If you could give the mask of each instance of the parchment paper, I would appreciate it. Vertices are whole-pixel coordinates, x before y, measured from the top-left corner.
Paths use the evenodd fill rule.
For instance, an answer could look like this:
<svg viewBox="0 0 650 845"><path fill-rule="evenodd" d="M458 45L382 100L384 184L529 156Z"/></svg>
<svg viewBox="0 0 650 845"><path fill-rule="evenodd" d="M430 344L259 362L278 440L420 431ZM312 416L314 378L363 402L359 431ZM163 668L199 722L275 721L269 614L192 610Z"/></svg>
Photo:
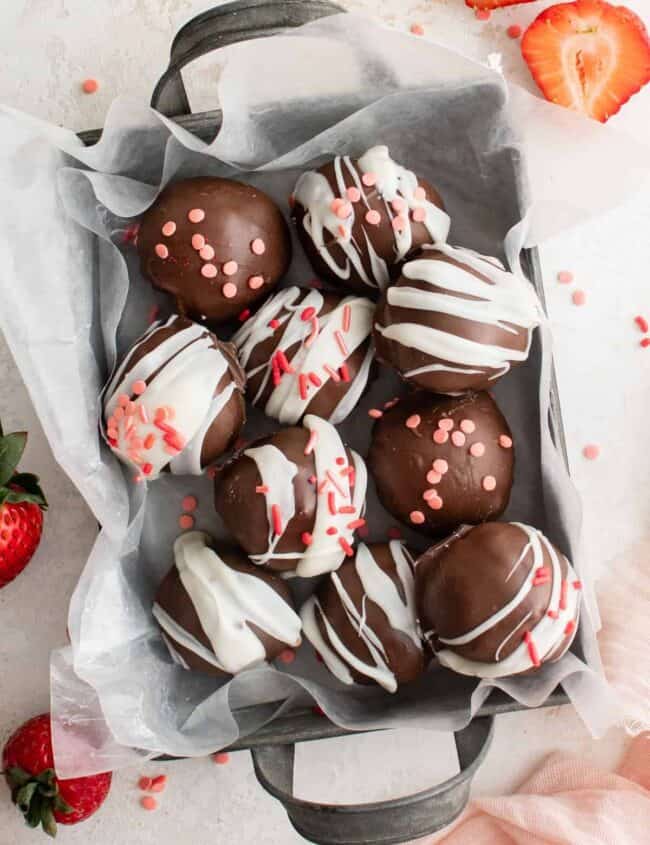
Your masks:
<svg viewBox="0 0 650 845"><path fill-rule="evenodd" d="M444 198L453 223L450 241L508 258L515 267L520 248L588 214L594 164L598 163L602 180L616 182L618 199L635 184L640 151L630 143L624 170L613 173L607 154L610 136L602 127L516 92L510 100L502 77L445 49L384 28L365 19L346 14L286 35L230 49L220 85L225 124L217 140L209 147L168 120L138 104L117 100L110 111L101 143L85 150L73 134L4 108L0 114L0 182L3 192L0 233L1 323L58 461L80 489L102 528L69 606L70 646L53 652L51 676L57 770L64 777L117 768L149 754L202 755L217 750L299 702L317 702L333 721L350 728L410 725L448 731L465 725L495 685L529 707L541 704L560 681L593 734L602 733L617 716L616 704L602 676L595 636L598 621L589 566L579 555L580 507L563 463L550 438L548 416L551 353L548 329L537 331L529 361L497 384L495 395L514 431L517 467L512 502L505 517L537 525L572 558L586 589L578 643L560 662L526 678L480 683L437 668L392 696L379 689L343 686L326 673L305 645L292 665L249 670L226 684L181 670L171 662L149 611L157 585L172 563L171 549L183 496L193 491L200 503L196 526L218 536L223 530L212 508L211 482L206 478L162 478L147 486L131 484L98 435L99 393L116 359L144 329L153 303L169 314L169 302L155 294L139 272L134 250L123 243L123 233L170 180L198 174L234 176L262 187L286 210L286 198L303 166L335 154L358 154L376 143L388 144L394 157L434 183ZM341 426L345 440L365 454L369 427L366 409L402 391L395 376L385 371L362 401L356 417ZM524 183L522 135L532 138L562 140L562 151L532 144L535 178ZM372 487L369 494L371 539L382 539L393 520L377 505ZM304 283L314 275L295 242L295 258L284 284ZM274 429L274 424L251 410L247 435ZM561 160L570 184L548 184L554 162ZM303 597L314 585L297 581L291 585ZM571 199L575 189L583 190L579 209ZM404 529L416 548L427 545ZM262 703L253 715L242 708Z"/></svg>

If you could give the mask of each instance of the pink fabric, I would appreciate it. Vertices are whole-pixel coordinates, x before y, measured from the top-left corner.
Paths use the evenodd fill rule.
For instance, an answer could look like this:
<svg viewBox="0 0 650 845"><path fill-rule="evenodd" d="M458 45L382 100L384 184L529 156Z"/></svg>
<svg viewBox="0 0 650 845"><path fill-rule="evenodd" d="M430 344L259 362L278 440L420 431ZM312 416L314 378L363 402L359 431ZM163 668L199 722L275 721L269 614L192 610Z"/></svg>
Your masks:
<svg viewBox="0 0 650 845"><path fill-rule="evenodd" d="M549 756L537 772L532 775L514 796L475 799L455 825L440 834L418 841L420 845L536 845L637 845L650 842L650 732L635 737L617 774L608 773L583 762L578 758L556 753Z"/></svg>

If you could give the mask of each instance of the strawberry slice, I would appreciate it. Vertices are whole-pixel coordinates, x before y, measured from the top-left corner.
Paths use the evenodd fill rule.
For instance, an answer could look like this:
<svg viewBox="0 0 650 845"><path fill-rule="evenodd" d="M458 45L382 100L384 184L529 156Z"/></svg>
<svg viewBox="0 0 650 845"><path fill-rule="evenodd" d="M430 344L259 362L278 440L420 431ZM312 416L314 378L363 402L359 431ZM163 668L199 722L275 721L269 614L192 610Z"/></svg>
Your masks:
<svg viewBox="0 0 650 845"><path fill-rule="evenodd" d="M513 5L517 5L525 3L534 2L534 0L465 0L467 6L475 9L484 10L492 10Z"/></svg>
<svg viewBox="0 0 650 845"><path fill-rule="evenodd" d="M623 6L614 6L602 0L577 0L552 6L541 13L524 34L522 41L522 53L536 82L547 99L605 122L650 80L650 39L642 21L635 13Z"/></svg>

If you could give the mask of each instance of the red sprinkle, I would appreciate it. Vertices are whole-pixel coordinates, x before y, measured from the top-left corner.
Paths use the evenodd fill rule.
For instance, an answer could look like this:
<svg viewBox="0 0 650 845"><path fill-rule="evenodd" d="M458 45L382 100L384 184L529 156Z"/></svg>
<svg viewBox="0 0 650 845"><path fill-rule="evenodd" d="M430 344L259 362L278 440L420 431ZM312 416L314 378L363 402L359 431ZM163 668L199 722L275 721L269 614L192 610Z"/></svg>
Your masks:
<svg viewBox="0 0 650 845"><path fill-rule="evenodd" d="M277 349L276 355L278 362L280 366L283 371L289 374L293 374L295 371L293 367L290 364L284 352L280 349Z"/></svg>
<svg viewBox="0 0 650 845"><path fill-rule="evenodd" d="M339 370L342 380L346 383L350 381L350 377L348 367L346 363L344 363L340 366Z"/></svg>
<svg viewBox="0 0 650 845"><path fill-rule="evenodd" d="M490 19L491 15L491 11L488 9L482 9L478 8L475 12L475 16L478 20L482 21L486 21Z"/></svg>
<svg viewBox="0 0 650 845"><path fill-rule="evenodd" d="M351 323L351 308L349 304L346 304L343 309L342 327L343 331L347 333L349 331Z"/></svg>
<svg viewBox="0 0 650 845"><path fill-rule="evenodd" d="M304 450L304 455L309 455L313 450L318 438L318 432L315 430L311 430L309 438ZM316 479L314 475L314 482Z"/></svg>
<svg viewBox="0 0 650 845"><path fill-rule="evenodd" d="M96 93L99 87L99 84L97 80L93 78L89 78L83 81L82 86L83 91L87 94L91 94Z"/></svg>
<svg viewBox="0 0 650 845"><path fill-rule="evenodd" d="M256 494L267 494L269 491L269 487L266 485L256 485L255 490Z"/></svg>
<svg viewBox="0 0 650 845"><path fill-rule="evenodd" d="M321 379L319 378L315 372L311 372L307 375L311 383L316 387L320 387L322 383Z"/></svg>
<svg viewBox="0 0 650 845"><path fill-rule="evenodd" d="M378 419L382 417L383 416L383 412L382 411L378 409L373 408L368 410L368 416L369 416L374 419Z"/></svg>
<svg viewBox="0 0 650 845"><path fill-rule="evenodd" d="M569 635L575 630L576 626L575 620L570 620L565 627L564 632L565 635Z"/></svg>
<svg viewBox="0 0 650 845"><path fill-rule="evenodd" d="M316 315L316 309L313 307L307 307L302 311L301 316L301 320L306 322L310 320L314 316Z"/></svg>
<svg viewBox="0 0 650 845"><path fill-rule="evenodd" d="M332 490L328 494L328 507L330 514L335 515L337 512L337 508L335 498L335 494Z"/></svg>
<svg viewBox="0 0 650 845"><path fill-rule="evenodd" d="M192 495L188 495L183 498L182 503L182 509L187 512L191 512L195 511L198 505L198 501L196 497Z"/></svg>
<svg viewBox="0 0 650 845"><path fill-rule="evenodd" d="M643 333L647 333L649 329L649 325L647 320L643 316L639 315L634 318L635 322L639 328Z"/></svg>
<svg viewBox="0 0 650 845"><path fill-rule="evenodd" d="M419 23L413 23L410 27L410 31L412 35L420 36L424 35L424 30L423 26Z"/></svg>
<svg viewBox="0 0 650 845"><path fill-rule="evenodd" d="M151 791L156 792L162 792L166 788L167 782L167 775L159 775L152 780Z"/></svg>
<svg viewBox="0 0 650 845"><path fill-rule="evenodd" d="M354 474L354 467L352 466L347 466L341 470L339 474L342 476L353 476Z"/></svg>
<svg viewBox="0 0 650 845"><path fill-rule="evenodd" d="M178 522L181 529L185 530L189 530L193 528L195 523L194 519L191 515L187 514L182 514L179 518Z"/></svg>
<svg viewBox="0 0 650 845"><path fill-rule="evenodd" d="M305 546L309 546L312 544L313 540L312 534L308 532L303 532L301 536L301 540L302 542Z"/></svg>
<svg viewBox="0 0 650 845"><path fill-rule="evenodd" d="M567 607L567 602L568 582L565 580L563 580L561 585L560 604L560 609L564 611Z"/></svg>
<svg viewBox="0 0 650 845"><path fill-rule="evenodd" d="M518 39L522 33L522 29L520 25L513 24L507 28L507 33L510 38L514 39Z"/></svg>
<svg viewBox="0 0 650 845"><path fill-rule="evenodd" d="M352 548L346 539L342 537L339 537L339 544L345 553L347 557L351 557L354 553Z"/></svg>
<svg viewBox="0 0 650 845"><path fill-rule="evenodd" d="M347 524L348 529L353 531L364 526L366 524L366 520L362 518L357 518L359 519L354 520Z"/></svg>
<svg viewBox="0 0 650 845"><path fill-rule="evenodd" d="M530 632L526 631L523 638L527 645L530 658L532 662L535 667L539 667L541 665L537 649L532 636Z"/></svg>
<svg viewBox="0 0 650 845"><path fill-rule="evenodd" d="M145 463L144 463L142 467L142 471L144 475L149 475L151 474L153 470L153 466L151 463L147 462Z"/></svg>
<svg viewBox="0 0 650 845"><path fill-rule="evenodd" d="M212 759L215 764L220 765L224 765L228 763L230 759L228 752L220 752L212 755Z"/></svg>
<svg viewBox="0 0 650 845"><path fill-rule="evenodd" d="M327 535L332 536L336 535L338 533L338 529L335 526L331 526L327 528L326 533Z"/></svg>
<svg viewBox="0 0 650 845"><path fill-rule="evenodd" d="M250 316L251 312L248 308L242 311L238 316L238 320L239 322L243 322L247 320Z"/></svg>
<svg viewBox="0 0 650 845"><path fill-rule="evenodd" d="M278 660L284 664L288 664L292 663L295 659L295 650L287 648L283 650L278 656Z"/></svg>
<svg viewBox="0 0 650 845"><path fill-rule="evenodd" d="M305 401L308 396L308 382L307 378L305 374L301 373L299 376L299 389L301 400Z"/></svg>
<svg viewBox="0 0 650 845"><path fill-rule="evenodd" d="M279 505L273 504L271 509L272 513L273 528L274 534L278 536L282 534L282 528L283 530L281 513Z"/></svg>
<svg viewBox="0 0 650 845"><path fill-rule="evenodd" d="M143 791L149 791L153 782L151 778L144 776L139 779L138 784L138 788Z"/></svg>
<svg viewBox="0 0 650 845"><path fill-rule="evenodd" d="M573 585L574 589L579 590L583 589L582 588L582 582L579 580L575 580L573 583Z"/></svg>
<svg viewBox="0 0 650 845"><path fill-rule="evenodd" d="M268 326L273 329L277 329L280 325L280 323L278 319L273 318L269 321Z"/></svg>
<svg viewBox="0 0 650 845"><path fill-rule="evenodd" d="M154 797L150 796L143 796L140 800L140 804L142 808L148 811L153 811L157 809L158 803Z"/></svg>
<svg viewBox="0 0 650 845"><path fill-rule="evenodd" d="M342 514L352 514L356 513L356 508L352 505L346 505L340 507L338 512Z"/></svg>
<svg viewBox="0 0 650 845"><path fill-rule="evenodd" d="M559 617L559 613L558 612L553 610L550 610L547 612L547 616L553 619L557 619Z"/></svg>
<svg viewBox="0 0 650 845"><path fill-rule="evenodd" d="M276 356L274 356L271 361L272 375L272 380L275 387L277 387L281 382L281 376L279 364Z"/></svg>
<svg viewBox="0 0 650 845"><path fill-rule="evenodd" d="M326 715L324 711L317 705L313 705L315 706L312 706L311 710L313 714L321 717L325 717ZM322 659L321 657L321 661L322 663Z"/></svg>
<svg viewBox="0 0 650 845"><path fill-rule="evenodd" d="M643 348L647 348L650 344L650 338L645 337L647 338L643 338L640 342L640 346Z"/></svg>
<svg viewBox="0 0 650 845"><path fill-rule="evenodd" d="M343 466L345 463L345 458L344 458L340 456L335 459L335 463L340 466Z"/></svg>

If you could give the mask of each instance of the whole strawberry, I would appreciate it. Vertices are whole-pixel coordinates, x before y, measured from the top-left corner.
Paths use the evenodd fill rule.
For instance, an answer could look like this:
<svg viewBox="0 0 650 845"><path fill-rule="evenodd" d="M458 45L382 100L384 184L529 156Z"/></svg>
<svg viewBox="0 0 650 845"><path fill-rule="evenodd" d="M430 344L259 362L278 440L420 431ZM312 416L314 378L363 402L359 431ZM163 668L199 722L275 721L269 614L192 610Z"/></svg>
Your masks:
<svg viewBox="0 0 650 845"><path fill-rule="evenodd" d="M83 821L95 813L106 799L111 785L111 773L59 781L54 770L51 736L50 714L42 714L25 723L10 737L3 751L2 763L5 776L12 793L12 799L23 814L28 825L35 828L41 825L44 831L52 837L56 836L57 822L64 824L74 824Z"/></svg>
<svg viewBox="0 0 650 845"><path fill-rule="evenodd" d="M4 587L20 573L29 562L40 542L43 522L43 512L48 506L36 475L15 472L27 442L27 433L20 432L4 435L0 426L0 588Z"/></svg>

